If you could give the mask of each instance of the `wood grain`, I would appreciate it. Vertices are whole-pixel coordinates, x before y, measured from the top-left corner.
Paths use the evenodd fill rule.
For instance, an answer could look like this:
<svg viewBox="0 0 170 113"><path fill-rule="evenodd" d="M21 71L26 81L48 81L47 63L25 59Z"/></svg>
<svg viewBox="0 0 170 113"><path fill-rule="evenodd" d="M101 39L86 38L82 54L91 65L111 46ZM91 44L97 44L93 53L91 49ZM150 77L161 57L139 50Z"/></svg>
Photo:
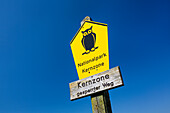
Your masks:
<svg viewBox="0 0 170 113"><path fill-rule="evenodd" d="M88 96L92 94L107 90L115 88L121 86L123 86L123 82L119 67L119 66L116 67L101 73L88 77L87 78L76 81L69 84L70 88L70 99L73 100L78 99L83 97Z"/></svg>

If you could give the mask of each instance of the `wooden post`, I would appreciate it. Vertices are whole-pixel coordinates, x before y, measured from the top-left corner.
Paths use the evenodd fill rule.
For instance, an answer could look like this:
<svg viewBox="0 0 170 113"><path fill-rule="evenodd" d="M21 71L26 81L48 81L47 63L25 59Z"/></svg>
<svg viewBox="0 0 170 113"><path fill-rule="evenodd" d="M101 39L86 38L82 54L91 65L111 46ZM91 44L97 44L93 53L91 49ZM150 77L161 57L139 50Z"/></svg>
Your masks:
<svg viewBox="0 0 170 113"><path fill-rule="evenodd" d="M103 91L92 95L91 97L92 109L93 113L112 113L111 105L108 91ZM88 16L86 16L81 22L81 27L85 21L92 21L92 19Z"/></svg>
<svg viewBox="0 0 170 113"><path fill-rule="evenodd" d="M80 25L81 23L81 27L85 21L92 21L92 19L88 16L87 16L81 21Z"/></svg>
<svg viewBox="0 0 170 113"><path fill-rule="evenodd" d="M108 91L102 91L104 92L100 92L92 95L91 97L92 109L93 113L112 113L111 105Z"/></svg>

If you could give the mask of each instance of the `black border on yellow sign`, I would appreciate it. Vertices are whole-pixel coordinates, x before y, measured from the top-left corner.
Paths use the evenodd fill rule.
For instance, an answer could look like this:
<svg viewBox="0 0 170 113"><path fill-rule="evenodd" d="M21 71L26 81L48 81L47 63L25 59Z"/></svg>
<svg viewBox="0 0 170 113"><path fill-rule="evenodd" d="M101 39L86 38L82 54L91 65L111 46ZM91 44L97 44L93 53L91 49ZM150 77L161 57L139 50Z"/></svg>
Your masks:
<svg viewBox="0 0 170 113"><path fill-rule="evenodd" d="M107 24L97 22L91 21L85 21L81 27L79 29L71 41L70 44L72 43L79 32L83 26L86 22L88 23L92 23L104 26L107 26Z"/></svg>

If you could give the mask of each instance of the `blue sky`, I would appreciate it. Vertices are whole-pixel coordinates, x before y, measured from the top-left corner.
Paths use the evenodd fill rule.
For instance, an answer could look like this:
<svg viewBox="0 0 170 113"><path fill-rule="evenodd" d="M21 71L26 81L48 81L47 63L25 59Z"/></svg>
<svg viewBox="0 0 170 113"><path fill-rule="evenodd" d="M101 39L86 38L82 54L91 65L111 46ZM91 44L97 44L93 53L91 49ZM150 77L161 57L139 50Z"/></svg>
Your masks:
<svg viewBox="0 0 170 113"><path fill-rule="evenodd" d="M95 21L108 24L109 40L110 68L117 66L120 66L125 86L115 89L109 90L113 113L168 113L170 110L170 81L170 6L170 1L166 0L111 0L87 0L85 1L75 0L2 0L0 2L0 113L92 113L90 97L86 97L82 99L74 101L70 101L69 83L78 79L78 77L74 63L71 50L69 43L79 28L81 20L86 16L90 16Z"/></svg>

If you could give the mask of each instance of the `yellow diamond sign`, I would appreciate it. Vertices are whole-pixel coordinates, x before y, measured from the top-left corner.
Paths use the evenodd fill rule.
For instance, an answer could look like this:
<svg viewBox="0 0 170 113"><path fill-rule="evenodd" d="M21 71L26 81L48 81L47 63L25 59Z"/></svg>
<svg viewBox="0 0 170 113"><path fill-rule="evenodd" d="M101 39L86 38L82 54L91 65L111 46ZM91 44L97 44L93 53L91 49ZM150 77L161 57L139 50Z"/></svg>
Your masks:
<svg viewBox="0 0 170 113"><path fill-rule="evenodd" d="M93 75L107 70L109 69L109 61L108 42L108 33L107 24L95 22L93 21L85 21L83 25L81 26L76 34L70 43L71 48L75 63L79 78L80 79L82 79Z"/></svg>

